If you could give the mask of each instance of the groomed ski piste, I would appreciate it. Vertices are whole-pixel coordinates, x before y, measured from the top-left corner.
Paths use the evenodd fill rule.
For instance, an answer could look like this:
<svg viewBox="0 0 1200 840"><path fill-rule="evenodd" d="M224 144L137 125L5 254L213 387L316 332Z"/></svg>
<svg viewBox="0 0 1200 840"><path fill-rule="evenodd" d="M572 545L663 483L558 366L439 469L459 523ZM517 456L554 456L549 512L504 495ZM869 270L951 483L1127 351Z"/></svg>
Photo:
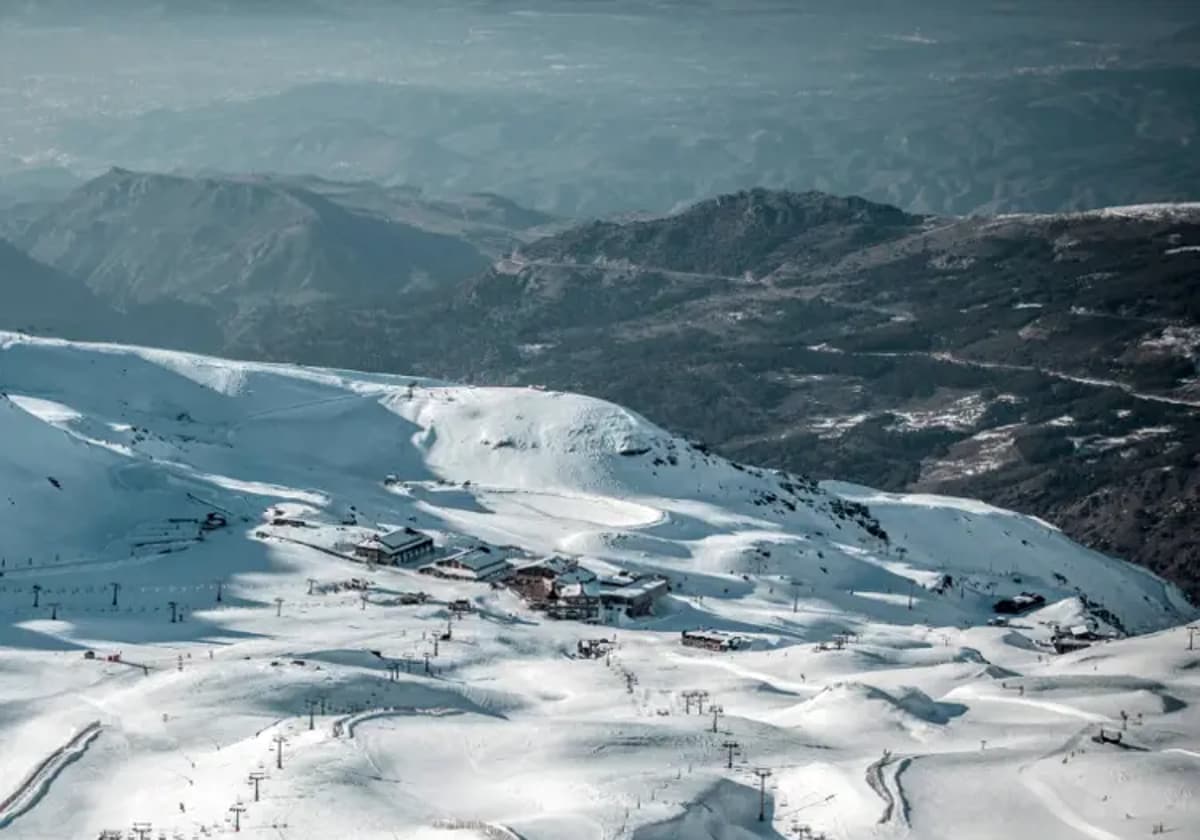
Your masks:
<svg viewBox="0 0 1200 840"><path fill-rule="evenodd" d="M689 838L1112 838L1200 836L1200 650L1188 649L1191 608L1176 589L1146 571L1082 548L1045 523L969 500L888 494L729 463L608 402L536 389L475 388L406 377L226 361L172 352L0 335L0 837L16 840L123 837L403 838L566 840ZM664 575L670 587L641 618L606 613L603 624L551 619L506 586L419 574L417 566L478 546L516 566L556 555L608 576ZM372 533L407 527L434 537L435 554L397 567L356 562L352 546ZM737 650L683 646L680 633L704 629L741 637ZM995 603L1027 591L1046 600L994 627ZM1089 628L1087 644L1057 654L1048 641L1065 627ZM605 638L613 648L595 659L577 655L580 641Z"/></svg>

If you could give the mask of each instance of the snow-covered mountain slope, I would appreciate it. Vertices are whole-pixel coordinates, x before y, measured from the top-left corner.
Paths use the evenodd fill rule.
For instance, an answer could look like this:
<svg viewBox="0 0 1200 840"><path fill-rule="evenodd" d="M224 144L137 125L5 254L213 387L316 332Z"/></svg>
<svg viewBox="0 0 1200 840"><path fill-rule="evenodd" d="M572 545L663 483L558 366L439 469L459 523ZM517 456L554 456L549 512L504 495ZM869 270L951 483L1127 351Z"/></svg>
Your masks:
<svg viewBox="0 0 1200 840"><path fill-rule="evenodd" d="M184 838L243 828L297 838L350 830L357 837L582 837L790 837L794 823L838 837L885 836L1006 836L979 815L987 797L959 795L973 784L1019 806L1038 837L1125 836L1123 808L1144 834L1155 821L1200 828L1198 806L1166 783L1194 767L1196 686L1180 625L1195 615L1177 590L1145 571L1077 546L1047 524L968 500L883 494L853 485L823 484L722 460L617 406L581 396L530 389L473 388L421 379L228 361L143 348L78 344L0 333L0 741L0 825L14 838L89 836L144 820ZM672 587L649 615L606 628L546 619L507 589L418 575L412 568L369 568L348 559L352 544L373 531L405 525L434 535L439 555L481 544L514 562L562 553L603 574L665 574ZM1102 629L1158 633L1057 657L1044 647L1050 625L1091 621ZM679 631L706 627L746 635L751 648L718 654L680 646ZM1004 627L985 626L996 601L1028 591L1046 598L1046 606ZM1106 780L1130 761L1166 788L1134 797ZM1081 727L1120 726L1121 711L1137 719L1125 749L1088 742ZM687 715L682 692L701 688L725 713L715 720ZM573 658L577 640L615 637L618 649L597 663ZM773 769L766 822L758 824L754 766ZM466 598L476 612L455 622L446 604ZM268 775L257 803L247 775L261 767ZM432 596L423 604L400 606L400 594L421 590ZM285 736L283 768L274 765L275 734ZM200 529L209 513L221 513L228 527ZM372 581L367 595L346 587L351 577ZM739 743L730 769L721 743Z"/></svg>

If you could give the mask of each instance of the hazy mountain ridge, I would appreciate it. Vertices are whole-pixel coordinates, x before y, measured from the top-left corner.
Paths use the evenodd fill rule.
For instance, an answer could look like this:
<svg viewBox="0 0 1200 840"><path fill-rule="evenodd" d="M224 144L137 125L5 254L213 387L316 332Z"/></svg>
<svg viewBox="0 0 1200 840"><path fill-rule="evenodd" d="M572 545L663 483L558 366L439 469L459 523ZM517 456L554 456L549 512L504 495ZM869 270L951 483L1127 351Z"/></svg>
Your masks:
<svg viewBox="0 0 1200 840"><path fill-rule="evenodd" d="M802 193L780 192L758 189L712 198L667 217L629 223L595 222L538 241L521 250L531 260L608 263L652 266L674 271L733 275L770 273L789 261L828 259L829 255L842 253L850 246L859 247L892 238L923 223L923 217L908 214L896 208L855 197L839 197L812 191Z"/></svg>
<svg viewBox="0 0 1200 840"><path fill-rule="evenodd" d="M922 213L1065 211L1112 204L1188 199L1200 189L1194 149L1200 118L1195 95L1200 69L1188 32L1196 17L1177 3L1102 4L1071 0L1050 5L1023 0L1002 7L926 2L898 6L748 2L689 4L686 16L673 3L576 4L447 3L437 16L410 15L407 3L339 3L331 16L266 14L230 2L207 4L213 14L87 17L92 36L77 49L74 30L28 20L0 32L0 48L42 82L37 96L0 97L9 130L0 141L0 172L50 164L92 175L117 162L134 169L268 171L417 184L438 195L490 191L550 213L580 217L644 210L657 212L753 186L859 195ZM91 81L121 63L129 83L96 97ZM168 79L148 68L167 57L176 57L188 72ZM188 4L148 4L169 11Z"/></svg>
<svg viewBox="0 0 1200 840"><path fill-rule="evenodd" d="M520 205L502 196L489 193L475 193L450 197L437 197L429 195L419 188L406 185L383 185L368 181L344 182L314 176L262 176L270 182L277 182L318 194L352 211L381 216L391 221L414 226L426 231L463 238L492 258L504 255L516 247L538 237L540 231L569 225L565 220Z"/></svg>
<svg viewBox="0 0 1200 840"><path fill-rule="evenodd" d="M1087 65L1025 74L974 75L948 69L936 93L908 111L896 108L908 96L906 74L890 74L888 85L864 85L807 102L808 121L800 125L765 97L737 101L730 115L698 113L681 102L646 104L615 99L578 114L570 97L544 93L447 91L420 86L351 82L309 84L251 102L219 103L182 113L157 113L133 120L76 122L63 128L67 145L102 133L100 153L108 159L135 159L142 168L162 168L181 154L198 165L243 170L280 169L336 175L332 161L350 161L348 176L369 179L397 178L441 192L492 191L558 215L586 216L638 209L657 210L754 185L861 195L925 212L950 213L1075 210L1104 204L1185 199L1195 194L1200 172L1177 136L1195 132L1200 120L1190 93L1200 79L1200 68L1132 65L1101 68ZM761 128L748 138L723 121L754 112ZM218 129L232 124L257 142L231 144ZM364 107L373 115L370 132L358 124ZM1132 160L1122 155L1130 142L1140 150ZM1155 102L1143 98L1147 88L1159 92ZM545 125L544 132L530 133L529 124ZM479 131L482 139L457 143ZM592 162L580 168L579 155Z"/></svg>
<svg viewBox="0 0 1200 840"><path fill-rule="evenodd" d="M89 287L120 305L168 300L226 308L240 308L259 303L302 303L336 295L355 298L388 297L412 287L470 276L488 262L467 242L347 209L315 193L267 180L200 178L138 173L116 169L76 190L21 232L17 243L35 257L87 282Z"/></svg>

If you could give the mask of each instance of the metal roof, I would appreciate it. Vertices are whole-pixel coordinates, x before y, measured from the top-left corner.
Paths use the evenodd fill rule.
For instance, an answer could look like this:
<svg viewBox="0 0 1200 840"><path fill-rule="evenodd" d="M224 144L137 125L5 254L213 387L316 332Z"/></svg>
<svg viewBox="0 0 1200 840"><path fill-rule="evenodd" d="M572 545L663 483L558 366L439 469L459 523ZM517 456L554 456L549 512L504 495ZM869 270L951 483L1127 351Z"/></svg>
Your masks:
<svg viewBox="0 0 1200 840"><path fill-rule="evenodd" d="M432 538L427 535L409 528L395 530L381 535L375 535L360 543L361 547L381 547L389 553L396 553L408 548L414 547L427 542L432 542Z"/></svg>
<svg viewBox="0 0 1200 840"><path fill-rule="evenodd" d="M441 566L456 563L471 571L478 572L502 565L507 565L505 560L474 549L467 550L450 556L437 561L436 565Z"/></svg>

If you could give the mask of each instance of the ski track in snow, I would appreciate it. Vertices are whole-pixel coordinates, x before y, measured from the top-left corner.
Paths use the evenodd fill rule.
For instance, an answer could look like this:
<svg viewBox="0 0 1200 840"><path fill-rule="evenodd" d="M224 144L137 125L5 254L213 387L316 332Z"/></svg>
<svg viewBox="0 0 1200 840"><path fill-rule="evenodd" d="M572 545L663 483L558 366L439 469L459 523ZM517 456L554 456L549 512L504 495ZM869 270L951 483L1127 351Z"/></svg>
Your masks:
<svg viewBox="0 0 1200 840"><path fill-rule="evenodd" d="M1023 772L1021 778L1023 783L1055 818L1079 834L1092 840L1124 840L1117 835L1107 831L1088 822L1073 811L1069 807L1047 784Z"/></svg>
<svg viewBox="0 0 1200 840"><path fill-rule="evenodd" d="M1171 754L1178 754L1183 755L1200 760L1200 752L1181 748L1170 748L1163 751L1163 752Z"/></svg>
<svg viewBox="0 0 1200 840"><path fill-rule="evenodd" d="M95 739L100 735L101 729L99 722L93 722L74 735L62 746L53 752L33 769L0 804L0 829L5 828L37 806L53 783L69 765L80 758Z"/></svg>
<svg viewBox="0 0 1200 840"><path fill-rule="evenodd" d="M1112 719L1106 716L1078 709L1065 704L1025 697L997 695L958 691L953 693L949 696L968 698L973 701L980 701L992 703L1001 703L1042 710L1065 716L1090 722L1113 723Z"/></svg>
<svg viewBox="0 0 1200 840"><path fill-rule="evenodd" d="M867 784L883 802L884 808L876 823L883 825L891 822L896 808L896 802L894 794L884 779L884 770L893 758L889 755L885 755L868 766L865 772L865 780Z"/></svg>
<svg viewBox="0 0 1200 840"><path fill-rule="evenodd" d="M910 826L910 804L905 794L902 782L902 776L911 765L916 757L907 755L895 764L895 770L891 777L896 803L895 814L898 824L907 830Z"/></svg>

